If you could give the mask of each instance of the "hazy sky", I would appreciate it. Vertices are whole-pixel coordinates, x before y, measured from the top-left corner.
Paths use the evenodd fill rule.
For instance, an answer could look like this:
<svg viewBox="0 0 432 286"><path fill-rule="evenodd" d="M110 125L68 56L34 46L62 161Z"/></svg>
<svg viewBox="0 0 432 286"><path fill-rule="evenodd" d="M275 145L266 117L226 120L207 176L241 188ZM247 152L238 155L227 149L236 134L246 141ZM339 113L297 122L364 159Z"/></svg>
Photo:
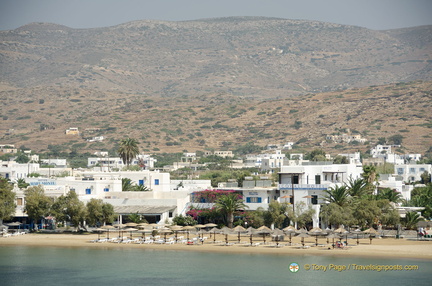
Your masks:
<svg viewBox="0 0 432 286"><path fill-rule="evenodd" d="M360 26L372 29L389 29L432 24L432 0L0 0L0 30L9 30L33 22L48 22L60 24L75 28L87 28L111 26L135 20L151 19L172 21L191 20L207 18L234 16L262 16L295 19L315 20L343 24Z"/></svg>

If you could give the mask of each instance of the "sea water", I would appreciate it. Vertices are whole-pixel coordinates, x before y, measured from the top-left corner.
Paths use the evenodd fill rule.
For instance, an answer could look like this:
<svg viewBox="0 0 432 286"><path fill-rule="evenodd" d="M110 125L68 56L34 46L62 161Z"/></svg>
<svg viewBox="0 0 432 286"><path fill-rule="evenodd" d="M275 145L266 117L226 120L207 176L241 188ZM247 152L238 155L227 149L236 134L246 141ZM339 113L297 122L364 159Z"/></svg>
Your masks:
<svg viewBox="0 0 432 286"><path fill-rule="evenodd" d="M403 259L395 258L385 259L350 257L304 255L300 256L269 254L246 254L144 249L109 249L75 248L9 246L0 248L0 284L5 286L14 285L94 285L204 285L323 285L432 285L432 260Z"/></svg>

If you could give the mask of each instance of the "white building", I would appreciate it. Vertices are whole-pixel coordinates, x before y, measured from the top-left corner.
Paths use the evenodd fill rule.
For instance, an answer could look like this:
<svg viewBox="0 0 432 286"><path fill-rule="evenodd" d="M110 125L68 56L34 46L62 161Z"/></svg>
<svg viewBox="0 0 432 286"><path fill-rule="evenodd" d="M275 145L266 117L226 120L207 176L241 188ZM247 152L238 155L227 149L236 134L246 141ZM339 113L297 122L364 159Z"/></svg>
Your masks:
<svg viewBox="0 0 432 286"><path fill-rule="evenodd" d="M395 190L401 194L403 199L408 200L412 199L411 198L411 192L415 186L411 185L406 185L403 180L399 177L395 175L381 174L380 177L379 184L379 188L391 188L389 189Z"/></svg>
<svg viewBox="0 0 432 286"><path fill-rule="evenodd" d="M126 166L120 157L91 157L93 158L88 158L88 167L105 167L109 169L118 169L120 170ZM157 160L153 158L149 155L141 155L141 154L136 156L132 161L130 165L140 165L142 164L145 168L146 169L150 169L154 168L154 165Z"/></svg>
<svg viewBox="0 0 432 286"><path fill-rule="evenodd" d="M428 172L430 175L432 172L432 165L428 164L404 164L402 165L395 165L395 174L400 177L402 181L407 182L412 182L421 181L421 176L424 172Z"/></svg>
<svg viewBox="0 0 432 286"><path fill-rule="evenodd" d="M26 178L32 173L39 173L40 167L38 163L18 163L14 161L0 161L0 176L11 180L11 181L15 181L22 178Z"/></svg>
<svg viewBox="0 0 432 286"><path fill-rule="evenodd" d="M100 199L113 205L115 212L119 214L119 221L122 222L127 215L137 213L143 216L150 222L164 223L166 220L170 221L175 215L180 214L185 215L186 207L190 200L190 193L208 188L211 184L210 180L191 180L175 181L171 182L169 173L164 173L145 170L143 171L105 172L81 171L73 170L73 176L57 178L27 178L26 181L31 186L43 185L46 195L53 197L58 197L67 193L73 191L77 194L80 200L86 203L92 199ZM122 191L122 178L129 178L133 185L141 185L146 187L152 191L141 192L137 191L127 192ZM21 198L20 205L22 209L25 204L25 198Z"/></svg>
<svg viewBox="0 0 432 286"><path fill-rule="evenodd" d="M318 227L320 204L324 203L324 191L332 187L339 186L348 182L350 178L357 179L361 177L362 169L362 164L324 164L324 162L305 162L301 165L282 166L279 176L279 183L278 187L281 202L289 202L295 205L301 202L307 206L311 205L315 212L313 219L313 225Z"/></svg>

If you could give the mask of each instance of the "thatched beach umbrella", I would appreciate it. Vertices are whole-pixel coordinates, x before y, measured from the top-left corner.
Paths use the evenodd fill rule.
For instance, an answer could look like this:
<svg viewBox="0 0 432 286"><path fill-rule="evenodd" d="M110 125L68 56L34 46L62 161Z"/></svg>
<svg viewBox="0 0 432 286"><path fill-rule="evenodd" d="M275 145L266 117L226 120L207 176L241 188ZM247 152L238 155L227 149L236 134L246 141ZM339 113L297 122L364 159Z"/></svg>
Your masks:
<svg viewBox="0 0 432 286"><path fill-rule="evenodd" d="M369 234L370 244L372 244L372 234L376 234L375 235L378 233L375 229L371 227L372 228L370 228L362 232L368 234Z"/></svg>
<svg viewBox="0 0 432 286"><path fill-rule="evenodd" d="M133 239L132 234L132 232L139 230L138 229L130 227L125 229L122 231L129 232L130 232L130 239L132 240Z"/></svg>
<svg viewBox="0 0 432 286"><path fill-rule="evenodd" d="M332 240L332 246L333 250L335 248L335 244L334 239L337 238L339 239L340 238L339 235L338 235L334 233L330 234L326 237L329 239L331 238Z"/></svg>
<svg viewBox="0 0 432 286"><path fill-rule="evenodd" d="M105 231L106 231L106 230L102 228L98 228L93 231L97 232L98 236L98 242L100 239L100 234Z"/></svg>
<svg viewBox="0 0 432 286"><path fill-rule="evenodd" d="M265 226L262 226L257 229L258 233L263 235L263 243L265 244L266 242L265 237L266 235L271 233L272 231L271 229Z"/></svg>
<svg viewBox="0 0 432 286"><path fill-rule="evenodd" d="M250 227L247 229L247 233L250 237L250 243L252 246L253 242L253 236L256 232L257 234L257 230L252 227Z"/></svg>
<svg viewBox="0 0 432 286"><path fill-rule="evenodd" d="M125 226L128 227L137 227L138 225L139 224L132 222L128 222L130 223L126 223Z"/></svg>
<svg viewBox="0 0 432 286"><path fill-rule="evenodd" d="M352 233L356 234L357 241L356 242L358 246L359 244L359 234L363 234L363 233L358 227L357 229L352 232Z"/></svg>
<svg viewBox="0 0 432 286"><path fill-rule="evenodd" d="M345 235L346 244L348 245L348 231L345 229L341 227L337 229L333 232L336 233L337 233L341 235L341 236Z"/></svg>
<svg viewBox="0 0 432 286"><path fill-rule="evenodd" d="M174 225L170 226L170 228L173 232L174 230L175 235L175 239L176 243L178 241L177 236L178 238L178 231L180 231L184 228L181 226L177 225Z"/></svg>
<svg viewBox="0 0 432 286"><path fill-rule="evenodd" d="M123 224L116 224L115 226L118 230L119 234L118 237L121 238L122 238L122 234L123 230L122 229L126 226Z"/></svg>
<svg viewBox="0 0 432 286"><path fill-rule="evenodd" d="M296 230L294 226L289 226L283 229L284 232L289 234L289 242L291 246L292 243L292 236L296 231Z"/></svg>
<svg viewBox="0 0 432 286"><path fill-rule="evenodd" d="M234 232L238 232L238 243L240 243L240 240L241 232L246 232L247 230L243 227L240 225L239 225L232 229Z"/></svg>
<svg viewBox="0 0 432 286"><path fill-rule="evenodd" d="M301 242L303 247L305 246L304 239L305 238L309 237L309 235L307 233L303 232L302 232L296 237L300 237L301 238Z"/></svg>
<svg viewBox="0 0 432 286"><path fill-rule="evenodd" d="M195 227L193 226L183 226L182 230L183 230L187 232L187 239L189 242L189 232L191 229L195 229Z"/></svg>
<svg viewBox="0 0 432 286"><path fill-rule="evenodd" d="M277 228L273 230L273 236L275 237L276 245L277 246L279 246L279 241L280 241L279 237L284 235L284 232L281 230Z"/></svg>
<svg viewBox="0 0 432 286"><path fill-rule="evenodd" d="M165 228L158 230L158 233L160 233L164 235L164 242L166 242L166 238L167 234L172 233L172 230L168 228Z"/></svg>
<svg viewBox="0 0 432 286"><path fill-rule="evenodd" d="M100 228L107 230L105 231L107 231L107 239L109 239L109 234L111 229L115 229L115 227L111 225L105 225Z"/></svg>
<svg viewBox="0 0 432 286"><path fill-rule="evenodd" d="M217 227L217 224L212 223L209 223L205 224L206 229L209 228L213 228ZM210 235L210 239L212 236L212 232L213 231L209 230Z"/></svg>
<svg viewBox="0 0 432 286"><path fill-rule="evenodd" d="M315 246L318 246L318 236L323 235L322 229L318 228L320 227L316 227L312 229L307 233L310 235L315 236L315 242L316 240Z"/></svg>

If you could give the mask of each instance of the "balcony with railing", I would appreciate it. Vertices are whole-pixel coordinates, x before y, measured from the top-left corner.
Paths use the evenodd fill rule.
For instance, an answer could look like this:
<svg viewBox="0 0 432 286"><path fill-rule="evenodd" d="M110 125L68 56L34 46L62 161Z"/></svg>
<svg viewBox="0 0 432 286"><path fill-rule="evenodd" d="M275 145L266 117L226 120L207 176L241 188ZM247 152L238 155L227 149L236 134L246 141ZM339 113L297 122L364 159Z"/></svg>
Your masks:
<svg viewBox="0 0 432 286"><path fill-rule="evenodd" d="M291 189L298 190L327 190L329 186L328 184L279 184L278 187L279 190L293 190Z"/></svg>

